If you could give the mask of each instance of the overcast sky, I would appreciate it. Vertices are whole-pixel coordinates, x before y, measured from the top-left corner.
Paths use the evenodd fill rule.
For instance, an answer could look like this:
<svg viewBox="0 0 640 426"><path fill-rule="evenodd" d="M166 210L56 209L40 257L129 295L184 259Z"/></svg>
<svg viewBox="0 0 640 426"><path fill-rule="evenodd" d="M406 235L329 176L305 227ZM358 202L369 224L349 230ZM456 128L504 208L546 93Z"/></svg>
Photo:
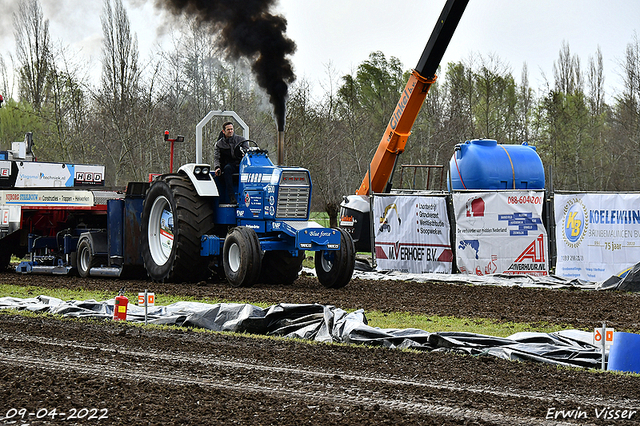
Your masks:
<svg viewBox="0 0 640 426"><path fill-rule="evenodd" d="M624 60L626 47L636 36L640 37L640 0L470 0L442 63L465 60L473 54L494 55L510 66L515 78L519 81L523 64L527 62L530 83L533 88L543 87L543 75L552 82L552 68L563 42L568 43L572 53L580 56L583 71L599 45L603 55L608 98L620 89L619 63ZM318 88L327 81L327 66L331 65L337 75L351 73L372 51L381 50L387 57L394 56L400 59L405 69L415 67L445 2L441 0L279 0L274 12L284 15L288 21L287 35L297 43L297 51L292 58L298 78L304 78ZM103 2L99 0L41 0L45 17L49 19L52 39L81 52L98 70L102 35L100 20ZM148 59L155 43L163 42L166 37L160 36L171 20L156 9L152 0L124 0L134 32L139 36L140 59ZM14 54L13 32L11 15L18 0L0 0L0 53L8 63L8 53Z"/></svg>

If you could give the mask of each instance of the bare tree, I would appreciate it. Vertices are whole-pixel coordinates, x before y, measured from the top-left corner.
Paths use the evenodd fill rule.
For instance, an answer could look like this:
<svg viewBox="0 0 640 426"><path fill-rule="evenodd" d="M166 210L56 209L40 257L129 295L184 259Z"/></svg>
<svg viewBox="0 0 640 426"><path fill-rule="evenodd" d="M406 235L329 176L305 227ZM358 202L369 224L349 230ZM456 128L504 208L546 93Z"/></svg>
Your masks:
<svg viewBox="0 0 640 426"><path fill-rule="evenodd" d="M357 162L358 166L357 174L363 178L367 170L400 97L402 91L408 77L404 75L400 61L394 57L386 58L382 52L372 52L367 60L360 64L355 75L346 75L342 78L343 82L338 91L339 106L338 110L340 115L347 124L349 146L352 146L362 154L367 161Z"/></svg>
<svg viewBox="0 0 640 426"><path fill-rule="evenodd" d="M50 69L47 83L49 90L46 105L46 112L43 108L42 113L52 126L51 145L52 151L56 153L56 161L93 161L89 154L91 147L86 142L89 136L88 131L88 125L90 105L86 90L86 82L82 76L82 64L72 61L73 53L67 48L53 46L52 53L54 64Z"/></svg>
<svg viewBox="0 0 640 426"><path fill-rule="evenodd" d="M30 102L36 111L40 110L46 98L48 75L52 67L51 45L48 20L44 20L42 9L38 0L22 0L19 4L18 9L14 16L14 33L16 44L16 56L19 67L19 89L20 97Z"/></svg>
<svg viewBox="0 0 640 426"><path fill-rule="evenodd" d="M128 177L142 179L144 174L144 159L140 154L140 146L136 145L137 113L137 105L139 93L140 73L138 58L137 36L131 34L128 16L121 0L105 0L101 19L104 39L103 47L101 87L95 99L99 109L101 138L105 147L105 152L114 170L114 184L119 185ZM107 167L107 174L111 168Z"/></svg>
<svg viewBox="0 0 640 426"><path fill-rule="evenodd" d="M639 180L640 176L637 165L640 160L640 105L640 41L636 33L632 41L627 45L625 59L621 64L623 81L623 92L617 97L615 106L613 110L613 134L612 141L617 141L609 145L609 151L613 156L613 163L619 172L612 173L609 184L614 189L636 189L640 188Z"/></svg>
<svg viewBox="0 0 640 426"><path fill-rule="evenodd" d="M623 97L627 99L637 107L640 103L640 40L637 34L635 34L632 42L627 45L625 59L623 66L623 72L624 90Z"/></svg>
<svg viewBox="0 0 640 426"><path fill-rule="evenodd" d="M309 82L303 79L295 84L290 91L287 112L287 134L292 135L287 141L286 155L288 164L304 166L309 169L314 183L312 208L324 211L328 214L331 227L337 227L340 203L343 196L353 192L357 180L358 184L363 177L352 172L356 166L350 147L349 134L345 125L338 122L335 93L331 92L317 103L312 100Z"/></svg>
<svg viewBox="0 0 640 426"><path fill-rule="evenodd" d="M588 80L588 91L591 111L593 115L598 115L602 112L605 100L604 80L604 70L602 53L599 46L594 57L589 57Z"/></svg>
<svg viewBox="0 0 640 426"><path fill-rule="evenodd" d="M591 60L588 74L589 78L594 80L589 82L589 95L585 94L579 57L571 55L568 44L563 43L558 61L554 63L555 88L542 99L540 106L542 129L540 137L540 153L546 163L554 166L554 188L569 190L592 190L602 186L605 171L608 166L602 151L605 142L602 133L604 126L603 118L597 113L605 107L603 103L604 95L601 62ZM600 167L595 167L596 161L600 162ZM597 59L600 55L598 49L596 55Z"/></svg>
<svg viewBox="0 0 640 426"><path fill-rule="evenodd" d="M521 82L519 89L518 104L518 123L519 133L518 140L525 142L529 142L531 139L531 118L535 102L533 90L531 88L529 84L528 67L525 62L522 67Z"/></svg>
<svg viewBox="0 0 640 426"><path fill-rule="evenodd" d="M583 83L582 74L580 66L580 61L577 55L571 56L570 48L568 43L563 42L559 55L559 58L557 62L554 61L553 69L555 81L555 91L567 94L573 94L574 92L583 90Z"/></svg>
<svg viewBox="0 0 640 426"><path fill-rule="evenodd" d="M161 53L163 59L162 70L159 80L162 106L166 127L186 136L193 135L193 130L200 119L211 110L232 110L239 114L251 127L251 136L266 148L269 143L275 140L275 130L268 127L274 125L268 104L261 92L255 89L252 79L248 61L242 57L232 63L227 60L218 46L216 33L212 33L210 28L195 21L186 22L186 18L178 18L185 20L184 31L180 33L172 33L173 40L172 48ZM203 151L203 161L212 162L213 143L217 139L223 119L214 119L203 130L203 140L210 143ZM177 152L176 161L191 162L195 154L192 144L187 143Z"/></svg>
<svg viewBox="0 0 640 426"><path fill-rule="evenodd" d="M485 58L481 56L479 69L474 73L476 101L473 110L476 126L476 131L480 132L480 136L498 140L502 143L515 142L516 115L516 104L515 83L509 67L496 56Z"/></svg>
<svg viewBox="0 0 640 426"><path fill-rule="evenodd" d="M138 66L138 52L137 37L131 34L128 16L121 0L113 0L113 8L110 0L105 0L103 12L101 19L104 39L102 52L103 56L102 64L103 70L101 79L103 90L110 95L113 100L126 110L131 99L135 97L140 76Z"/></svg>
<svg viewBox="0 0 640 426"><path fill-rule="evenodd" d="M0 93L6 99L10 98L13 92L13 84L10 83L7 73L8 68L6 63L2 55L0 53Z"/></svg>
<svg viewBox="0 0 640 426"><path fill-rule="evenodd" d="M466 62L450 63L448 64L445 76L444 90L446 98L445 117L445 128L449 138L458 142L463 141L469 137L477 137L475 127L473 112L475 104L475 97L473 71L474 64L472 56Z"/></svg>
<svg viewBox="0 0 640 426"><path fill-rule="evenodd" d="M421 168L413 169L414 174L408 178L402 171L402 165L408 164L415 165L444 165L448 160L453 147L459 140L452 139L447 130L447 104L446 87L441 83L445 78L439 77L431 86L429 92L414 124L404 152L400 158L400 164L394 177L394 187L399 189L401 179L403 187L424 188L439 188L444 187L444 182L439 181L441 174Z"/></svg>

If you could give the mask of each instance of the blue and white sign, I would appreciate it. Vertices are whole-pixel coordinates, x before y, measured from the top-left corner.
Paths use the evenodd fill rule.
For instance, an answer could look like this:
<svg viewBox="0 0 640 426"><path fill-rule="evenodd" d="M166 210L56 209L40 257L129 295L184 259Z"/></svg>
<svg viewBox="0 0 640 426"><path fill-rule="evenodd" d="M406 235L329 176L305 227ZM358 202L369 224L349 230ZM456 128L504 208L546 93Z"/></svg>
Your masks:
<svg viewBox="0 0 640 426"><path fill-rule="evenodd" d="M73 186L73 171L66 164L56 163L23 162L18 164L18 172L15 187L19 188L38 187L64 187Z"/></svg>
<svg viewBox="0 0 640 426"><path fill-rule="evenodd" d="M555 194L555 211L557 255L556 274L568 278L576 278L592 281L601 281L637 263L640 259L640 194L596 194L578 193L576 194Z"/></svg>
<svg viewBox="0 0 640 426"><path fill-rule="evenodd" d="M548 274L548 237L541 219L544 193L540 191L509 191L505 192L466 192L453 194L453 202L456 219L456 259L458 268L461 273L484 275L499 273L513 275L525 274L542 276Z"/></svg>

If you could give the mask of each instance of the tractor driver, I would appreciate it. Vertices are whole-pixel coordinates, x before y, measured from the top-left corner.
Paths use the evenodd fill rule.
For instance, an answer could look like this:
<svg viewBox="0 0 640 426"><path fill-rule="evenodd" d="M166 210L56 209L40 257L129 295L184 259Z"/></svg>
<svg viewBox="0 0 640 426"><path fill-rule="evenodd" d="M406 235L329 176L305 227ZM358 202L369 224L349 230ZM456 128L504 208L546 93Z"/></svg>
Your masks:
<svg viewBox="0 0 640 426"><path fill-rule="evenodd" d="M234 127L232 122L225 122L222 127L222 132L214 147L214 172L216 176L223 175L226 190L231 204L237 204L234 192L232 178L234 173L239 172L239 165L244 153L250 147L244 137L234 134Z"/></svg>

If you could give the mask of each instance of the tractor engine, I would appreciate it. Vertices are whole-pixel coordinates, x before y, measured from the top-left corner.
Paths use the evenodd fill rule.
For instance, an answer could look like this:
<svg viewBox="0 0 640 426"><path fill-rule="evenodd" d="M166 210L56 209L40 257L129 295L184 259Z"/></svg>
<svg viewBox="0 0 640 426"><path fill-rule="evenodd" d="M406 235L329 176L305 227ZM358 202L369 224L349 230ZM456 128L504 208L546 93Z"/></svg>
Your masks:
<svg viewBox="0 0 640 426"><path fill-rule="evenodd" d="M285 168L275 167L267 155L266 151L254 149L247 152L240 166L239 196L237 214L238 219L257 220L308 219L310 209L311 189L311 183L309 172L302 168Z"/></svg>

